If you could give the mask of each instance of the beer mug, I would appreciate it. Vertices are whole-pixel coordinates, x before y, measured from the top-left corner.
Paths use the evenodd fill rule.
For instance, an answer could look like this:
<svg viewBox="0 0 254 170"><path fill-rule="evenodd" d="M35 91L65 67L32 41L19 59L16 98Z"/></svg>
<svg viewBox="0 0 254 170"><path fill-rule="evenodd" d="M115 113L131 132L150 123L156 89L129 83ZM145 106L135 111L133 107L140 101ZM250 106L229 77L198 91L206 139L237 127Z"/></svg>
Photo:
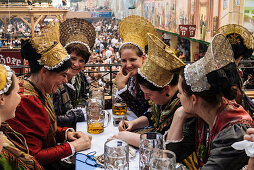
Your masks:
<svg viewBox="0 0 254 170"><path fill-rule="evenodd" d="M140 135L140 140L139 151L140 155L139 160L139 169L141 170L145 170L149 169L150 158L153 148L158 148L162 149L163 147L163 138L162 134L154 132L148 132L150 133L145 133Z"/></svg>
<svg viewBox="0 0 254 170"><path fill-rule="evenodd" d="M176 170L176 157L175 153L169 150L165 150L157 148L154 148L152 151L151 155L150 164L150 170Z"/></svg>
<svg viewBox="0 0 254 170"><path fill-rule="evenodd" d="M123 102L116 102L114 103L113 104L112 109L112 113L115 115L126 115L127 111L127 104Z"/></svg>
<svg viewBox="0 0 254 170"><path fill-rule="evenodd" d="M92 107L87 110L87 132L93 134L98 134L104 132L104 128L106 128L109 124L111 118L109 113L101 108L99 107Z"/></svg>
<svg viewBox="0 0 254 170"><path fill-rule="evenodd" d="M104 145L104 166L106 170L128 170L129 168L129 147L128 143L118 139L108 140Z"/></svg>
<svg viewBox="0 0 254 170"><path fill-rule="evenodd" d="M112 93L112 113L115 115L126 115L127 111L127 105L117 94L117 89L118 88L114 87Z"/></svg>

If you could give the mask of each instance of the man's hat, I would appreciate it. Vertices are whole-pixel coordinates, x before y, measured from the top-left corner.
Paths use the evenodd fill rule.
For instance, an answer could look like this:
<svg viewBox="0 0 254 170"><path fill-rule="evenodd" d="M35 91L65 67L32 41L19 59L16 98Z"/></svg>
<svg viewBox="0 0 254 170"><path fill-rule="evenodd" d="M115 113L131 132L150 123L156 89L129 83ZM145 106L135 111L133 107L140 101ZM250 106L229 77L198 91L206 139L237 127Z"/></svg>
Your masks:
<svg viewBox="0 0 254 170"><path fill-rule="evenodd" d="M174 74L174 72L185 65L174 53L165 43L156 36L152 34L148 33L147 35L148 43L148 56L145 60L140 69L138 69L138 73L144 78L151 83L157 87L163 87L170 83L173 78Z"/></svg>

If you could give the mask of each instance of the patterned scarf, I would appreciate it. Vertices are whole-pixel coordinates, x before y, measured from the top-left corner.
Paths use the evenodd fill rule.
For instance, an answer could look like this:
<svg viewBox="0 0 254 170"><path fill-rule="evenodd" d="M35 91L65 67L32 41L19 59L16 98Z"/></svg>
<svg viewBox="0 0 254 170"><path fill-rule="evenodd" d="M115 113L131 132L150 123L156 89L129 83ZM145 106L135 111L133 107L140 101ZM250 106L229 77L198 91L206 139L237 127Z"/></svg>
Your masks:
<svg viewBox="0 0 254 170"><path fill-rule="evenodd" d="M2 148L1 154L8 162L11 166L12 168L17 169L35 169L39 170L43 169L39 164L34 158L33 156L29 155L29 152L27 144L25 138L20 134L15 131L6 123L2 123L0 130L0 136L2 140L3 144L3 150Z"/></svg>
<svg viewBox="0 0 254 170"><path fill-rule="evenodd" d="M160 133L164 134L165 130L168 130L172 122L173 117L176 110L178 108L181 106L180 99L176 97L177 92L173 97L166 105L164 109L163 110L163 106L157 105L153 103L152 104L151 108L150 108L152 112L152 116L151 119L154 123L153 127L155 128L155 131Z"/></svg>

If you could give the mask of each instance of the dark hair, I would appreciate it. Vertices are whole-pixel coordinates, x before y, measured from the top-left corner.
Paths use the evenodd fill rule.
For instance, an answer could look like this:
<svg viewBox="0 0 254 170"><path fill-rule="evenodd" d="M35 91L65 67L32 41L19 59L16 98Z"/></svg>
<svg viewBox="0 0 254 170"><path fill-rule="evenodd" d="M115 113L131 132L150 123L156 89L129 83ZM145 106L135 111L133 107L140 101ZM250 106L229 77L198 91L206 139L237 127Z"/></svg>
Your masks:
<svg viewBox="0 0 254 170"><path fill-rule="evenodd" d="M135 51L137 55L137 56L142 57L143 56L143 52L136 46L132 44L127 43L129 44L125 44L120 48L119 53L121 57L121 55L123 50L126 49L131 49L135 50Z"/></svg>
<svg viewBox="0 0 254 170"><path fill-rule="evenodd" d="M73 52L75 52L77 56L81 56L85 61L85 63L87 63L91 55L90 51L89 53L87 48L88 47L86 47L83 45L79 43L73 43L69 45L66 48L66 49L69 55L70 54Z"/></svg>
<svg viewBox="0 0 254 170"><path fill-rule="evenodd" d="M237 37L235 38L237 39L239 43L233 44L231 42L232 49L234 53L234 58L237 59L241 56L243 56L243 59L247 59L252 55L253 51L253 49L251 49L247 48L245 44L244 45L244 41L243 39L240 35L236 33L233 33L226 36L228 38L231 36Z"/></svg>
<svg viewBox="0 0 254 170"><path fill-rule="evenodd" d="M30 68L30 73L36 73L40 71L42 69L43 65L40 65L37 60L39 60L41 58L41 54L37 53L35 49L33 47L29 39L25 40L21 39L21 57L24 59L28 60ZM65 60L62 65L56 69L50 70L48 70L52 72L56 72L58 73L67 69L71 67L71 63L72 64L70 60Z"/></svg>
<svg viewBox="0 0 254 170"><path fill-rule="evenodd" d="M216 105L222 102L222 97L224 97L230 100L234 99L236 96L236 89L232 86L234 85L229 85L228 82L224 82L225 85L225 83L228 84L223 86L223 87L218 88L212 87L208 90L205 90L201 92L194 92L191 90L191 86L187 85L186 81L184 77L184 72L183 69L180 73L180 75L182 78L182 87L183 91L187 96L191 96L193 94L200 97L206 101L206 102L211 104Z"/></svg>
<svg viewBox="0 0 254 170"><path fill-rule="evenodd" d="M157 87L148 81L144 78L138 73L136 79L137 83L143 86L144 86L149 89L153 91L159 91L159 92L163 90L165 88ZM176 86L178 83L179 73L175 73L173 76L173 78L169 84L171 86Z"/></svg>
<svg viewBox="0 0 254 170"><path fill-rule="evenodd" d="M14 82L15 78L14 80L15 73L13 73L11 79L12 82L11 85L6 93L3 94L7 96L10 95L12 91L14 88ZM16 83L18 83L17 81Z"/></svg>

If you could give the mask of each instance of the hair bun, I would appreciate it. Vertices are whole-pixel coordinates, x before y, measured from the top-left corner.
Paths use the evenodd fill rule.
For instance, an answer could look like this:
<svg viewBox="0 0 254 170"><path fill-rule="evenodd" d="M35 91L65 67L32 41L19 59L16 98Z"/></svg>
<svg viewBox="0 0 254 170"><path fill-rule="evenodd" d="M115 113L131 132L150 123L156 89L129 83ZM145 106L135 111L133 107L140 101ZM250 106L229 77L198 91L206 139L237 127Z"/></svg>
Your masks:
<svg viewBox="0 0 254 170"><path fill-rule="evenodd" d="M22 58L27 60L29 61L33 61L37 60L36 61L40 59L41 57L41 55L37 53L35 49L32 46L30 42L30 39L25 39L27 40L21 39L21 56Z"/></svg>

